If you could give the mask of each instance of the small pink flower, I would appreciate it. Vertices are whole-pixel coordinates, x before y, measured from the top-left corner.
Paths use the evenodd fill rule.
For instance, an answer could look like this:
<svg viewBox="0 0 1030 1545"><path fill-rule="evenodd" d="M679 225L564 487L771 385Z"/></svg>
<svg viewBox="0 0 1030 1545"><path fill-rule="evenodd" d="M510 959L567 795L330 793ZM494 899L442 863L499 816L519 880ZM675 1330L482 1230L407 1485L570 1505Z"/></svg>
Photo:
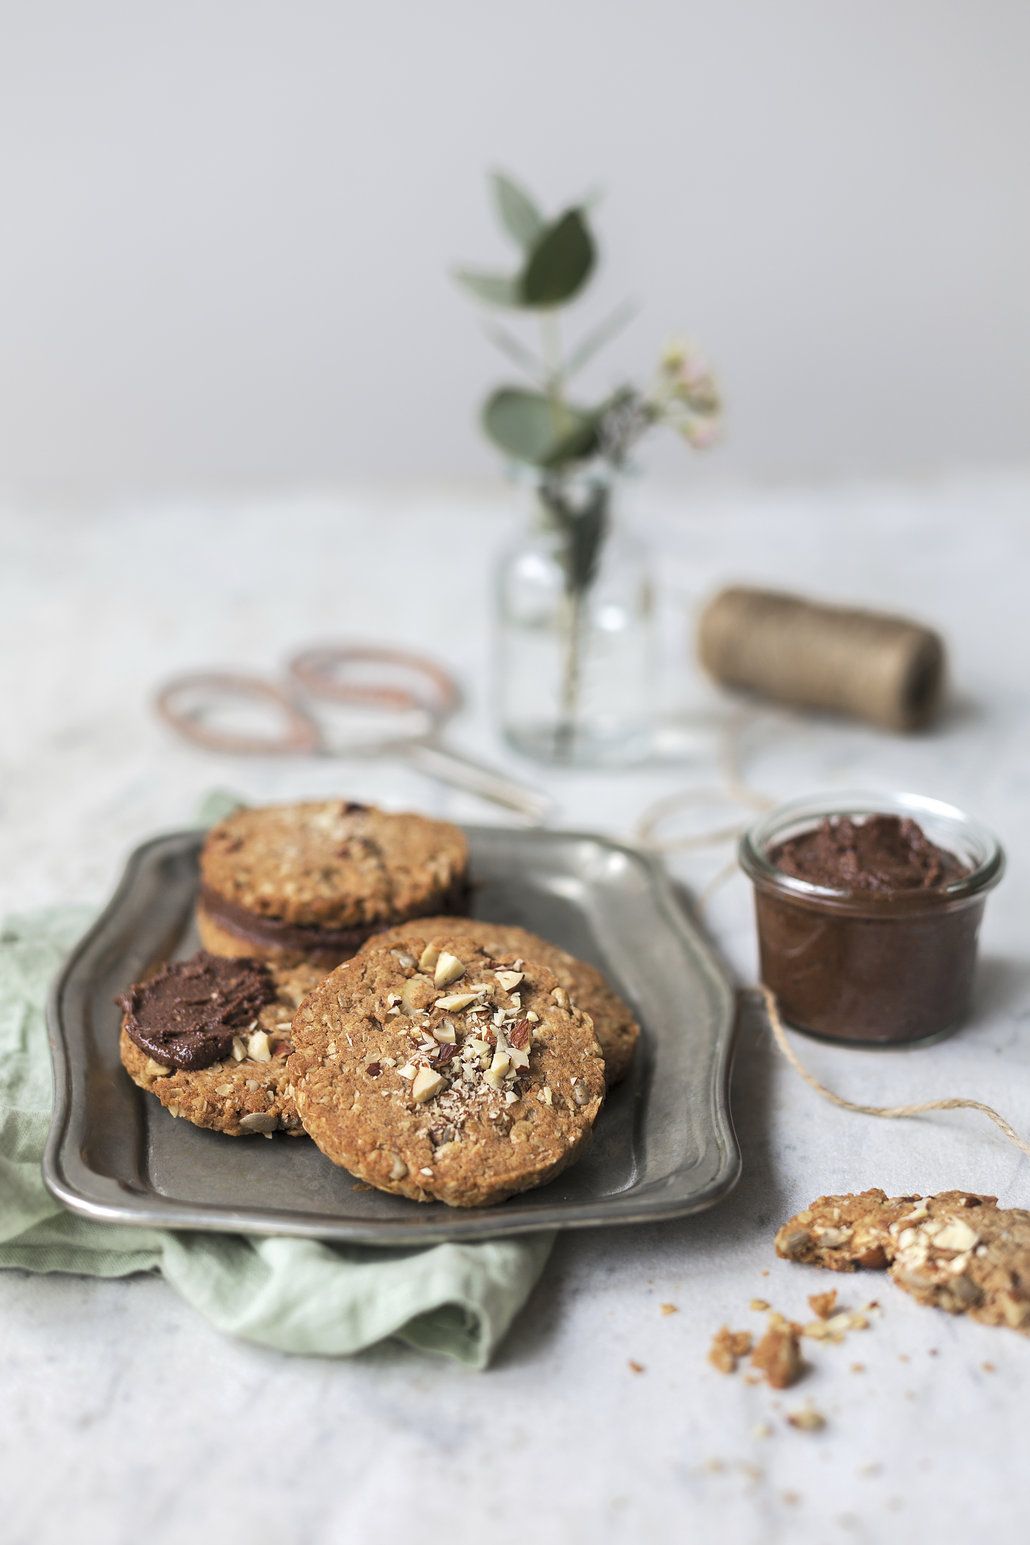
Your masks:
<svg viewBox="0 0 1030 1545"><path fill-rule="evenodd" d="M721 433L722 423L719 415L715 414L707 417L690 416L685 419L680 427L680 432L692 447L699 450L708 449L717 441Z"/></svg>

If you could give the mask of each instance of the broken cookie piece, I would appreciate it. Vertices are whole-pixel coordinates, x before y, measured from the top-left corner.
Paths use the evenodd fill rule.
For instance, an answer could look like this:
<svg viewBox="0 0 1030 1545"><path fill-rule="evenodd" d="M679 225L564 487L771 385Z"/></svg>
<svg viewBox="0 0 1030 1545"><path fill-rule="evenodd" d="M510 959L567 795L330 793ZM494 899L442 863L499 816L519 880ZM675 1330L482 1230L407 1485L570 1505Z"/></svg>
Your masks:
<svg viewBox="0 0 1030 1545"><path fill-rule="evenodd" d="M1006 1326L1030 1335L1030 1211L998 1208L996 1197L953 1190L926 1197L916 1195L892 1198L875 1188L857 1195L823 1196L783 1226L776 1235L776 1250L781 1256L845 1272L860 1267L887 1267L891 1278L921 1302L955 1313L967 1313L984 1324Z"/></svg>
<svg viewBox="0 0 1030 1545"><path fill-rule="evenodd" d="M750 1363L766 1380L771 1387L778 1389L788 1388L800 1378L804 1368L799 1345L800 1327L774 1310L769 1317L768 1328L755 1347Z"/></svg>
<svg viewBox="0 0 1030 1545"><path fill-rule="evenodd" d="M775 1242L778 1255L786 1258L822 1266L835 1271L853 1271L859 1267L882 1268L888 1264L887 1243L889 1226L920 1200L915 1196L889 1199L881 1189L874 1188L857 1195L822 1196L784 1225L777 1233Z"/></svg>

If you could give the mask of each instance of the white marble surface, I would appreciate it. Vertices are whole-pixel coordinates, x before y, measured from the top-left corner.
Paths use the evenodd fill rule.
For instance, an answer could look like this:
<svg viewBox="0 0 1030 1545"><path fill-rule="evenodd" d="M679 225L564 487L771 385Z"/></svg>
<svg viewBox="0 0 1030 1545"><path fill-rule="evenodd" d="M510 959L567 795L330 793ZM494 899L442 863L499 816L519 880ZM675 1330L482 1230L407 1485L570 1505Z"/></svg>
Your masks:
<svg viewBox="0 0 1030 1545"><path fill-rule="evenodd" d="M285 1359L220 1338L159 1282L0 1277L0 1464L5 1539L14 1542L301 1538L309 1542L496 1541L880 1541L904 1532L943 1543L979 1534L1005 1545L1026 1539L1030 1490L1024 1443L1030 1344L1017 1336L932 1313L877 1279L840 1283L849 1302L879 1297L884 1313L870 1332L820 1352L807 1382L784 1397L713 1372L703 1354L717 1325L758 1323L747 1304L757 1295L796 1315L825 1277L775 1261L770 1240L778 1222L821 1190L975 1187L1030 1206L1030 1165L975 1116L956 1114L888 1125L833 1110L804 1089L750 1022L742 1032L733 1103L746 1158L743 1184L723 1206L691 1222L566 1237L492 1371L479 1376L390 1347L343 1364ZM1 902L5 908L104 897L128 847L149 833L188 821L199 792L220 782L261 798L340 790L467 815L473 808L393 765L232 764L174 745L147 712L147 690L165 672L210 661L267 666L311 636L389 636L431 648L465 673L474 703L458 729L466 747L500 758L489 720L487 552L501 526L486 494L394 491L127 507L83 517L2 510L0 659L3 675ZM988 908L975 1021L940 1047L890 1055L803 1046L813 1069L866 1101L969 1091L1030 1132L1030 762L1030 478L1009 474L876 486L677 497L652 493L649 525L673 591L671 636L681 641L694 600L718 578L785 580L822 592L910 609L943 626L954 649L955 702L933 735L902 741L854 728L757 724L745 747L748 775L775 796L846 783L911 787L968 805L1001 831L1010 855L1009 875ZM699 728L683 764L630 776L550 778L565 820L627 834L647 800L680 787L711 784L713 739ZM714 897L711 927L743 982L755 972L749 897L738 879ZM826 1431L808 1436L784 1427L783 1413L809 1398L828 1416ZM684 701L711 706L684 653L671 679ZM725 854L676 863L682 878L701 884Z"/></svg>

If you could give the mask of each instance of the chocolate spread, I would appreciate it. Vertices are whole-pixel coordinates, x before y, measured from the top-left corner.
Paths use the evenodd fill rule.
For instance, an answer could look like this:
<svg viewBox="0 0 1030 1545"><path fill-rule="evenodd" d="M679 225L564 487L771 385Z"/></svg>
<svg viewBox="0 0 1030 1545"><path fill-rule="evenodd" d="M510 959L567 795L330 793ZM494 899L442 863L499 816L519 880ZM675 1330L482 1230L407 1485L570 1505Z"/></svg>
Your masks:
<svg viewBox="0 0 1030 1545"><path fill-rule="evenodd" d="M291 923L277 917L258 914L220 895L209 886L201 886L200 904L211 920L251 946L268 947L300 953L314 961L335 965L353 955L370 936L386 927L410 920L415 914L373 920L341 926ZM467 905L468 882L462 877L425 905L426 915L461 913Z"/></svg>
<svg viewBox="0 0 1030 1545"><path fill-rule="evenodd" d="M769 852L769 861L783 873L824 888L840 891L885 894L901 891L928 890L944 886L970 872L955 856L934 844L913 819L877 813L859 821L845 816L824 819L818 826L780 843Z"/></svg>
<svg viewBox="0 0 1030 1545"><path fill-rule="evenodd" d="M150 980L135 984L116 1000L125 1013L125 1029L136 1045L158 1063L183 1069L200 1069L228 1056L235 1035L252 1024L262 1009L276 998L276 987L269 969L259 961L245 958L220 958L202 950L187 960L172 962Z"/></svg>
<svg viewBox="0 0 1030 1545"><path fill-rule="evenodd" d="M775 994L784 1017L797 1027L834 1038L880 1043L903 1043L935 1036L962 1019L969 1004L984 895L957 889L953 884L972 872L959 858L935 845L915 821L883 812L856 818L842 812L772 846L765 852L766 865L744 864L754 881L762 980ZM791 888L790 879L801 879L820 889L806 892Z"/></svg>

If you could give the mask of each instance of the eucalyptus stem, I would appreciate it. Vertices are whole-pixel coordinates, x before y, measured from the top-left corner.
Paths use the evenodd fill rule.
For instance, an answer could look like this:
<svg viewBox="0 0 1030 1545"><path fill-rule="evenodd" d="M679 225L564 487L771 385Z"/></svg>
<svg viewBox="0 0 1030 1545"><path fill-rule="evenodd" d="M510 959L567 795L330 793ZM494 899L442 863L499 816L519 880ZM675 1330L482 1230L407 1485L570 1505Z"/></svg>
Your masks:
<svg viewBox="0 0 1030 1545"><path fill-rule="evenodd" d="M557 312L553 310L546 310L541 313L541 346L545 377L545 391L550 406L553 427L556 436L561 435L564 425L565 409L564 398L565 376L560 329Z"/></svg>
<svg viewBox="0 0 1030 1545"><path fill-rule="evenodd" d="M566 595L566 635L560 699L560 713L555 729L554 749L556 760L569 760L574 749L578 725L578 706L582 654L583 590L577 587L569 590Z"/></svg>

